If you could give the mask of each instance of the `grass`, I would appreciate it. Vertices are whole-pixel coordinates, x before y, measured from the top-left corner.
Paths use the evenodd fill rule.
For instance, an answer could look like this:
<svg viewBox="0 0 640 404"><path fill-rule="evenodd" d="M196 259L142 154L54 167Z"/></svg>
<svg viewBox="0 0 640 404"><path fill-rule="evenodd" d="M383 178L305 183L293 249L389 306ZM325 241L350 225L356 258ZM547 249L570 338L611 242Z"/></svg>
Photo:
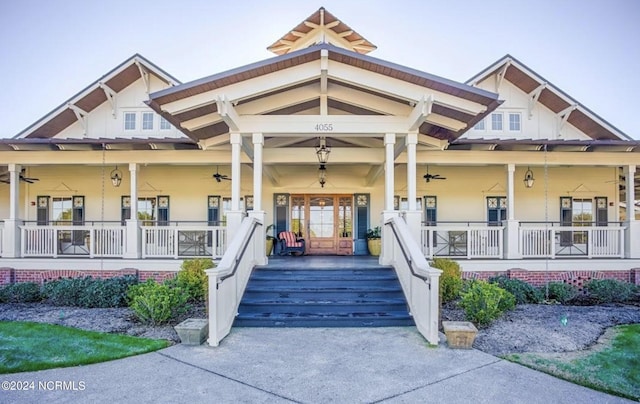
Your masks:
<svg viewBox="0 0 640 404"><path fill-rule="evenodd" d="M157 350L169 346L169 341L148 339L116 334L110 334L83 330L56 325L28 322L14 322L0 321L0 374L30 371L89 364L107 361Z"/></svg>
<svg viewBox="0 0 640 404"><path fill-rule="evenodd" d="M584 386L608 393L640 401L640 345L640 323L615 327L613 331L613 338L606 342L604 347L590 352L546 355L536 354L511 354L504 358L569 381Z"/></svg>

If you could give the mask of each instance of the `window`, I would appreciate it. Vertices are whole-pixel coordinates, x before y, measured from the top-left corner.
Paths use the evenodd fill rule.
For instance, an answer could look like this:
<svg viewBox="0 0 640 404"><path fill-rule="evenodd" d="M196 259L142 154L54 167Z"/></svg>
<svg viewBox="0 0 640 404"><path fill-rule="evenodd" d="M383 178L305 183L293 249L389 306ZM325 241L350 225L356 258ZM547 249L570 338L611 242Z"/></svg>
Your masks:
<svg viewBox="0 0 640 404"><path fill-rule="evenodd" d="M503 115L500 111L496 113L492 113L491 116L491 130L496 131L502 131L503 129Z"/></svg>
<svg viewBox="0 0 640 404"><path fill-rule="evenodd" d="M608 222L607 197L596 197L594 200L590 199L573 199L570 197L560 197L560 204L561 211L560 213L561 225L568 227L576 227L591 226L595 225L600 226L607 226ZM588 232L584 231L566 231L561 233L561 246L568 246L578 244L586 244L588 241Z"/></svg>
<svg viewBox="0 0 640 404"><path fill-rule="evenodd" d="M404 196L402 199L401 197L399 209L402 210L408 210L409 208L408 199ZM416 198L416 210L418 210L422 211L422 198Z"/></svg>
<svg viewBox="0 0 640 404"><path fill-rule="evenodd" d="M477 123L476 124L473 128L474 130L483 131L485 130L485 123L484 119L482 120L481 120Z"/></svg>
<svg viewBox="0 0 640 404"><path fill-rule="evenodd" d="M232 210L231 207L231 198L229 197L224 197L222 200L222 221L225 226L227 220L226 216L226 212ZM244 199L240 197L240 210L245 210L244 203ZM285 230L280 230L283 231Z"/></svg>
<svg viewBox="0 0 640 404"><path fill-rule="evenodd" d="M486 201L487 203L487 221L490 226L500 226L507 216L507 197L487 197Z"/></svg>
<svg viewBox="0 0 640 404"><path fill-rule="evenodd" d="M171 128L171 126L168 120L163 117L161 117L160 120L160 130L170 130Z"/></svg>
<svg viewBox="0 0 640 404"><path fill-rule="evenodd" d="M154 116L155 115L151 112L144 112L142 116L142 129L145 130L153 130Z"/></svg>
<svg viewBox="0 0 640 404"><path fill-rule="evenodd" d="M509 113L509 131L514 131L519 132L521 129L521 114L519 113Z"/></svg>
<svg viewBox="0 0 640 404"><path fill-rule="evenodd" d="M125 125L124 129L127 130L135 130L136 128L136 113L134 112L125 112L124 117Z"/></svg>
<svg viewBox="0 0 640 404"><path fill-rule="evenodd" d="M72 197L52 197L52 217L55 224L69 225L72 219Z"/></svg>
<svg viewBox="0 0 640 404"><path fill-rule="evenodd" d="M153 197L149 198L142 197L138 199L138 204L137 206L138 210L137 214L138 220L142 221L142 225L148 226L155 224L152 222L156 219L155 212L156 198Z"/></svg>

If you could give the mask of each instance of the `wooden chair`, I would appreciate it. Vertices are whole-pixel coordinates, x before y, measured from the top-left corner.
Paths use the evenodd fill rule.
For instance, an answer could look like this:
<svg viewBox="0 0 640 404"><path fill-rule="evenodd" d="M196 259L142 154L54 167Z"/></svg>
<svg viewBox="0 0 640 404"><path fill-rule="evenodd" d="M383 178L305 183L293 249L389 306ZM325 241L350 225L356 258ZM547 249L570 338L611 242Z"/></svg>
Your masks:
<svg viewBox="0 0 640 404"><path fill-rule="evenodd" d="M279 233L278 237L280 246L279 251L279 255L284 255L296 253L300 253L297 255L304 255L305 251L305 240L297 237L295 233L291 231L284 231Z"/></svg>

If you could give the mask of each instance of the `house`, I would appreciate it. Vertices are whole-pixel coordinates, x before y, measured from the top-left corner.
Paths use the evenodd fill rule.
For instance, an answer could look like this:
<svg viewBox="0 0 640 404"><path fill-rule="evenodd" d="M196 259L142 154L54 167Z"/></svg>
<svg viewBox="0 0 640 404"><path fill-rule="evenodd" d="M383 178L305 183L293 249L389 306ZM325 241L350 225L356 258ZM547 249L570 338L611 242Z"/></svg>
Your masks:
<svg viewBox="0 0 640 404"><path fill-rule="evenodd" d="M142 278L172 276L182 258L207 256L223 262L229 251L255 241L254 264L269 260L263 255L265 224L275 223L276 231L293 230L306 240L306 254L367 255L366 230L379 225L383 227L382 263L395 263L399 249L427 260L435 256L459 259L467 276L487 277L501 272L539 284L556 278L576 283L592 277L611 277L640 284L640 229L637 197L640 144L509 54L463 84L368 55L377 47L322 7L270 46L275 57L183 84L140 55L133 56L13 138L0 141L0 215L4 220L1 236L0 282L35 280L88 273L103 277L134 271ZM247 216L256 225L248 232Z"/></svg>

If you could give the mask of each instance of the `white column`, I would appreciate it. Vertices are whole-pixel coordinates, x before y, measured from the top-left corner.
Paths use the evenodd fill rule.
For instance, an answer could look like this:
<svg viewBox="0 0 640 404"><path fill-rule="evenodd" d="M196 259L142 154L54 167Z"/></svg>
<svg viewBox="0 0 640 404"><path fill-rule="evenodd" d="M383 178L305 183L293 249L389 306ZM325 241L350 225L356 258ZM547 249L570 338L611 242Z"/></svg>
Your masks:
<svg viewBox="0 0 640 404"><path fill-rule="evenodd" d="M266 265L268 261L266 254L266 235L265 212L261 209L262 195L262 180L263 150L264 138L262 133L254 133L252 137L254 149L253 172L253 188L254 208L249 214L263 223L263 226L259 226L256 230L256 242L258 265Z"/></svg>
<svg viewBox="0 0 640 404"><path fill-rule="evenodd" d="M407 187L408 209L405 213L405 219L409 229L419 246L421 243L421 222L422 212L417 209L416 196L417 181L416 168L416 157L417 133L408 133L405 140L407 156Z"/></svg>
<svg viewBox="0 0 640 404"><path fill-rule="evenodd" d="M384 209L382 213L381 224L381 239L382 247L379 262L384 265L390 264L393 256L392 249L392 243L393 233L384 223L390 218L399 214L394 209L393 199L394 195L394 151L396 136L394 133L388 133L384 135L385 153L385 182Z"/></svg>
<svg viewBox="0 0 640 404"><path fill-rule="evenodd" d="M635 218L635 202L636 198L635 191L635 181L636 165L629 165L624 168L624 171L626 180L625 185L626 193L626 218L625 225L627 228L625 234L625 258L640 258L640 243L637 241L640 240L640 223Z"/></svg>
<svg viewBox="0 0 640 404"><path fill-rule="evenodd" d="M124 258L133 259L137 259L141 257L141 244L142 246L141 233L138 218L138 206L137 177L138 163L129 163L130 185L130 219L126 220L126 242Z"/></svg>
<svg viewBox="0 0 640 404"><path fill-rule="evenodd" d="M514 178L515 170L515 164L511 163L507 165L507 220L505 224L504 234L503 236L504 248L503 252L506 259L515 259L522 258L519 249L519 222L515 218L515 182Z"/></svg>
<svg viewBox="0 0 640 404"><path fill-rule="evenodd" d="M240 133L230 133L230 141L232 149L231 158L232 156L231 169L231 174L232 178L231 183L231 210L226 212L227 226L227 244L231 243L241 223L244 216L244 212L240 208L241 176L241 149L242 137ZM255 195L254 197L254 204L255 202Z"/></svg>
<svg viewBox="0 0 640 404"><path fill-rule="evenodd" d="M19 174L22 166L14 164L8 164L9 176L10 199L9 202L9 218L4 221L3 250L2 256L8 258L20 257L20 240L19 217L19 185L20 179Z"/></svg>

